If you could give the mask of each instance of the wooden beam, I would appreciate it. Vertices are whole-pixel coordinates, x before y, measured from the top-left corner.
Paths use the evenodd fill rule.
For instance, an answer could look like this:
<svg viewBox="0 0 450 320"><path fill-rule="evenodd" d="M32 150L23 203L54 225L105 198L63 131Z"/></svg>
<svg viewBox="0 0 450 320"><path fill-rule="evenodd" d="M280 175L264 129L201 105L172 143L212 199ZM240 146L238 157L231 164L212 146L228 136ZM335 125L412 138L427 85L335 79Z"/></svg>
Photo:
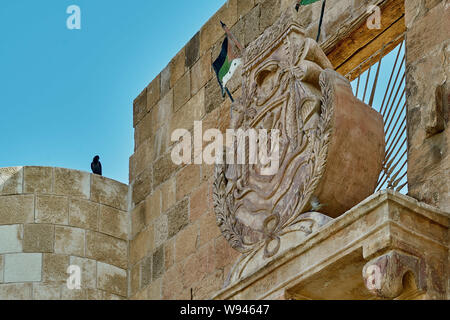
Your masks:
<svg viewBox="0 0 450 320"><path fill-rule="evenodd" d="M334 48L328 51L327 55L336 70L343 75L345 75L359 65L365 60L374 54L385 44L397 38L406 31L404 20L404 0L391 0L383 3L381 7L381 29L368 29L365 18L360 25L344 39L337 44ZM401 41L393 43L384 49L384 54L389 53ZM371 65L369 64L362 70L363 71Z"/></svg>

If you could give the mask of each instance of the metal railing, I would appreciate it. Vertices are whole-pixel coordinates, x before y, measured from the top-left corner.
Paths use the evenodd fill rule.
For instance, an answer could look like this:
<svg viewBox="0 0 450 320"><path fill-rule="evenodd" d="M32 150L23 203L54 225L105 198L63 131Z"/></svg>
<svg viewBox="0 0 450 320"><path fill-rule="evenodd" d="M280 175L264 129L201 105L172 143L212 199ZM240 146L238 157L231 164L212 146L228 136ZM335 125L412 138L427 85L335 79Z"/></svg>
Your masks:
<svg viewBox="0 0 450 320"><path fill-rule="evenodd" d="M385 136L386 142L385 158L383 164L383 169L380 175L377 186L376 191L387 189L392 189L405 194L408 193L407 172L408 168L407 147L407 136L405 74L405 48L404 33L401 36L382 46L383 47L351 71L346 76L349 80L354 79L351 83L356 96L370 106L382 114L384 121ZM386 48L401 41L389 54L384 54Z"/></svg>

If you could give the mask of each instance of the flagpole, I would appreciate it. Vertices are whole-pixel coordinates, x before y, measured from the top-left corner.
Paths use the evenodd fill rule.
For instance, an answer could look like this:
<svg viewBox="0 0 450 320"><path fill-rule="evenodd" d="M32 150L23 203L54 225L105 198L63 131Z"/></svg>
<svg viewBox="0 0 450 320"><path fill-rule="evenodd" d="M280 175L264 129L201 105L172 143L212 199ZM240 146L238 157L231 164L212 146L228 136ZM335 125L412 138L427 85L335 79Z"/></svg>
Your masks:
<svg viewBox="0 0 450 320"><path fill-rule="evenodd" d="M326 5L326 0L323 0L323 2L322 6L320 19L319 24L319 28L317 37L316 42L319 42L320 37L321 33L321 29L323 21L324 14Z"/></svg>

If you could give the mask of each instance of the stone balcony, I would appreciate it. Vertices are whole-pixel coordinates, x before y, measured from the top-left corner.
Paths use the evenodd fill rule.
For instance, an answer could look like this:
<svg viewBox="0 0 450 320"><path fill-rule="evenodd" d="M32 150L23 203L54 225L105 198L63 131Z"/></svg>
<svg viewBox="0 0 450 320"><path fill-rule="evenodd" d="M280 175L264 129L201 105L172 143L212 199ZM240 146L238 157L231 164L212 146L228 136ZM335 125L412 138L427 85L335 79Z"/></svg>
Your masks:
<svg viewBox="0 0 450 320"><path fill-rule="evenodd" d="M373 195L338 218L329 223L297 245L292 244L291 248L278 254L267 262L256 271L223 289L215 295L214 299L374 299L447 299L449 290L448 273L449 249L449 214L404 195L387 190Z"/></svg>

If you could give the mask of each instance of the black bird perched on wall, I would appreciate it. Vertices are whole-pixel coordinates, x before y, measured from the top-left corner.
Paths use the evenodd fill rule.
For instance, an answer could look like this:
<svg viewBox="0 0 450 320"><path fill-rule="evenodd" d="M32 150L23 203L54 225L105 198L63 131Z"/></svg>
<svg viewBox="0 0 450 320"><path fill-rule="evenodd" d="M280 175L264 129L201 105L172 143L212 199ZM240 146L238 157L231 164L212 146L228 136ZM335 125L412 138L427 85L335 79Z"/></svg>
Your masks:
<svg viewBox="0 0 450 320"><path fill-rule="evenodd" d="M98 156L96 156L93 158L93 162L91 164L91 168L93 173L98 175L102 175L102 166L100 160L99 162L100 157Z"/></svg>

